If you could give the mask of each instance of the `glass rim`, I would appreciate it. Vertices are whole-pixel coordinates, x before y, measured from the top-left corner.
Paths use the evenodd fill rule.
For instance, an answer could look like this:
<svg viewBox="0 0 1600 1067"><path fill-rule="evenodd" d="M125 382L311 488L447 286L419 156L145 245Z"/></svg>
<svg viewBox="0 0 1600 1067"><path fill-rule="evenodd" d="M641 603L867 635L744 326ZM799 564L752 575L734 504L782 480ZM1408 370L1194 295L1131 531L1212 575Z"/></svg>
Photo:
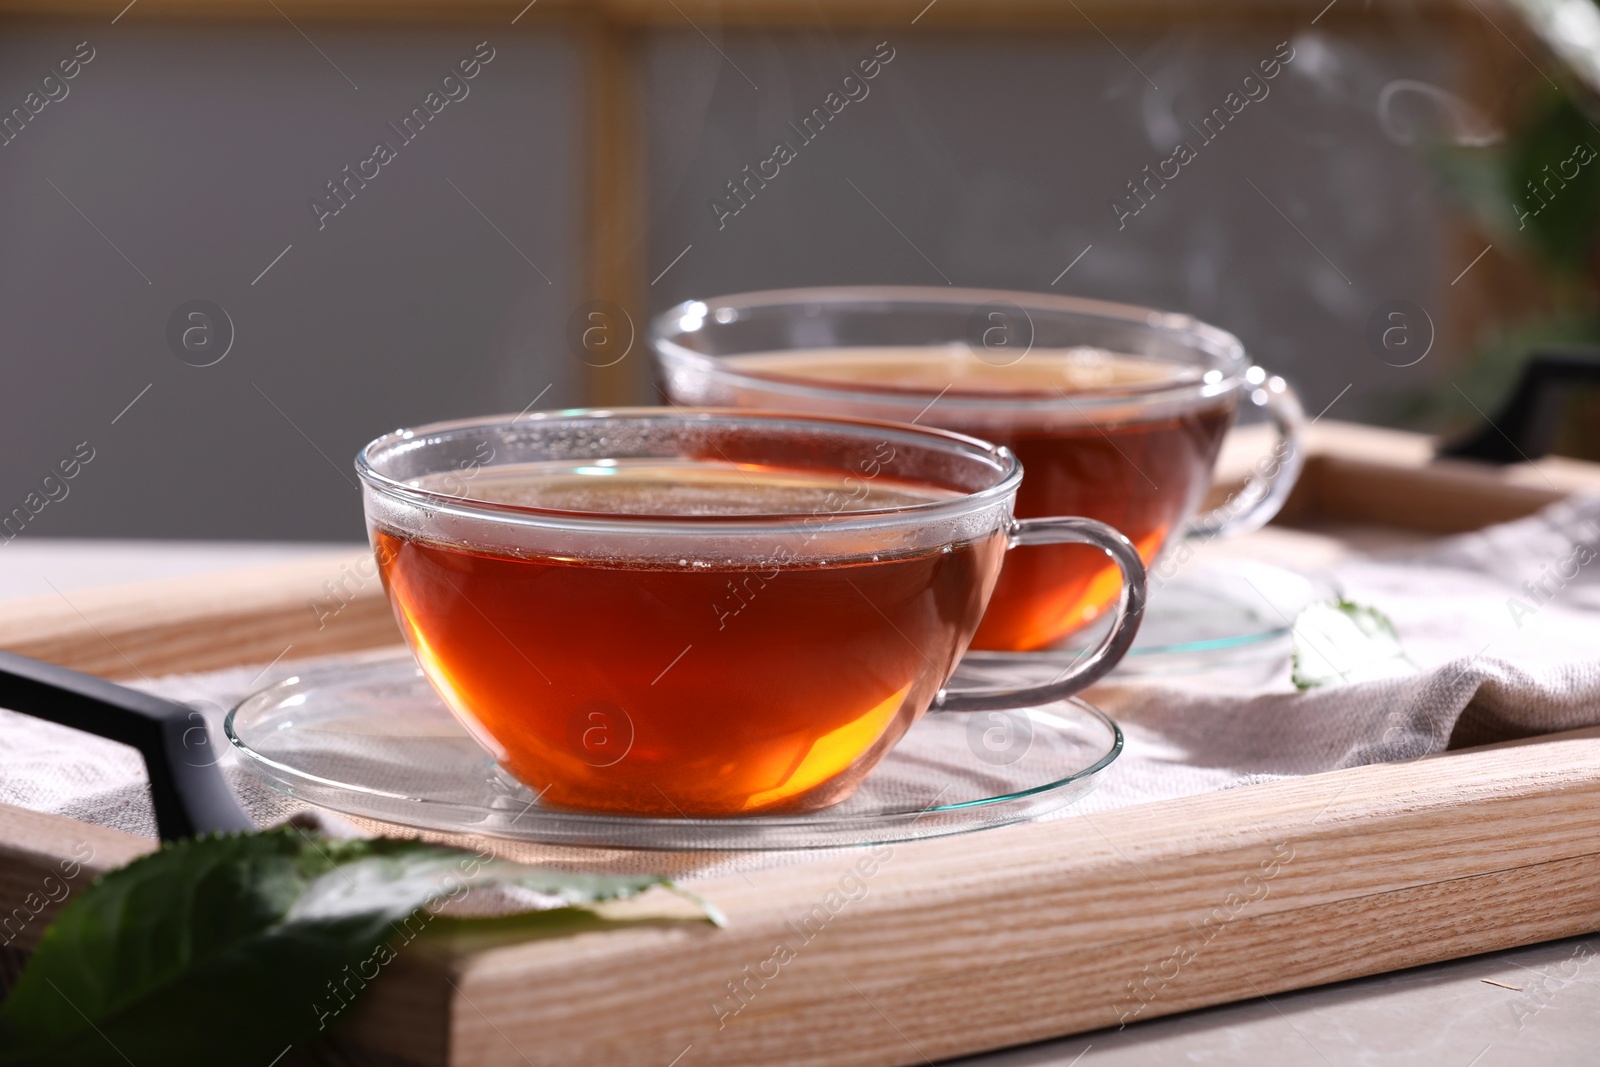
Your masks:
<svg viewBox="0 0 1600 1067"><path fill-rule="evenodd" d="M1046 411L1220 399L1247 385L1251 362L1240 339L1229 332L1182 313L1061 294L931 286L825 286L752 291L685 301L653 317L649 340L659 357L687 362L708 373L741 386L821 401L841 401L880 406L899 404L909 407L926 402L933 393L821 383L752 372L728 365L727 356L698 352L674 339L698 331L681 325L687 320L707 320L717 308L780 308L819 304L841 307L881 305L925 306L1009 303L1020 308L1097 318L1172 336L1225 362L1215 381L1188 381L1168 386L1109 388L1059 395L945 392L937 397L939 405L975 411Z"/></svg>
<svg viewBox="0 0 1600 1067"><path fill-rule="evenodd" d="M874 419L749 409L704 407L621 407L577 408L442 421L393 431L371 441L356 454L355 469L365 488L380 495L456 517L518 526L573 532L726 536L769 534L818 519L817 511L721 517L582 512L493 503L412 485L382 472L377 465L387 452L428 447L450 437L507 433L536 424L624 419L642 419L684 423L754 423L797 431L835 431L875 441L889 440L935 448L991 464L997 472L995 484L944 499L894 507L823 513L823 529L830 533L891 528L935 521L977 512L1016 492L1024 472L1010 448L957 432ZM428 473L447 474L453 467Z"/></svg>

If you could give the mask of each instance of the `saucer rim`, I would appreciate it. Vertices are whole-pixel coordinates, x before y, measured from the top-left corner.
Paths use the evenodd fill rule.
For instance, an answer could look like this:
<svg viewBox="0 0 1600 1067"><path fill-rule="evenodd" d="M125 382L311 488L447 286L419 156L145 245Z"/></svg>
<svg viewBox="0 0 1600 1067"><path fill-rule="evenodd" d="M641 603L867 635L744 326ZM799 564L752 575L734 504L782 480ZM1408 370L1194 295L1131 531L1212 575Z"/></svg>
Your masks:
<svg viewBox="0 0 1600 1067"><path fill-rule="evenodd" d="M364 673L406 669L410 677L431 689L424 673L407 650L357 664L325 665L302 671L246 695L227 712L223 724L225 736L247 774L283 796L355 817L405 826L410 829L498 837L526 842L667 851L785 851L871 845L963 833L1031 819L1056 808L1034 811L1026 801L1063 792L1061 806L1067 805L1089 792L1122 754L1127 740L1118 722L1079 695L1040 705L1041 709L1067 705L1107 729L1110 739L1103 752L1091 763L1066 776L1015 791L918 808L863 815L829 817L832 807L802 814L699 817L599 814L548 808L535 813L525 810L517 819L533 814L534 820L514 834L485 821L463 826L447 813L467 814L491 820L502 812L455 802L330 779L282 762L255 749L241 735L238 717L277 706L282 690L313 687L322 679L336 680L354 670ZM396 823L399 814L382 815L309 798L294 790L296 785L308 785L316 792L369 797L392 804L411 806L425 818ZM976 813L1008 804L1025 807L1012 818L931 829L904 837L891 832L903 824L905 829L930 816ZM814 844L742 843L736 838L770 831L788 835L814 833L819 838L847 834L855 827L884 831L852 842L824 841ZM698 846L618 841L618 834L684 831L715 831L722 840ZM929 711L918 719L964 715L972 713ZM593 841L581 842L587 828ZM547 833L540 833L540 824L549 824Z"/></svg>

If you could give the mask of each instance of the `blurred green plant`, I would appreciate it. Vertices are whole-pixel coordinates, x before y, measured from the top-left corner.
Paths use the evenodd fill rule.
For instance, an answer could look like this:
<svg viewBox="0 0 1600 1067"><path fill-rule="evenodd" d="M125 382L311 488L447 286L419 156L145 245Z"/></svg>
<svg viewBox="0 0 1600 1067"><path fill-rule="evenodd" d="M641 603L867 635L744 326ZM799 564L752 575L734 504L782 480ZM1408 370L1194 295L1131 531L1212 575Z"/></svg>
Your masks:
<svg viewBox="0 0 1600 1067"><path fill-rule="evenodd" d="M1595 305L1594 281L1600 230L1600 131L1570 92L1545 87L1528 95L1512 128L1498 144L1475 148L1439 147L1432 150L1433 163L1447 190L1466 206L1485 230L1530 257L1556 288L1552 295L1554 304L1580 303L1588 311Z"/></svg>
<svg viewBox="0 0 1600 1067"><path fill-rule="evenodd" d="M1520 318L1490 322L1472 340L1467 360L1453 382L1413 397L1397 413L1402 420L1452 434L1481 422L1478 407L1490 415L1512 389L1530 352L1538 348L1600 344L1600 114L1595 91L1586 85L1594 56L1574 54L1575 39L1569 33L1565 40L1548 42L1566 68L1557 72L1564 86L1542 80L1523 96L1501 141L1481 148L1440 144L1429 150L1430 161L1447 193L1465 208L1501 252L1517 260L1541 296L1542 309ZM1600 393L1577 392L1570 396L1554 450L1567 455L1600 460ZM1591 0L1518 0L1514 5L1540 36L1583 21L1600 25L1600 11Z"/></svg>

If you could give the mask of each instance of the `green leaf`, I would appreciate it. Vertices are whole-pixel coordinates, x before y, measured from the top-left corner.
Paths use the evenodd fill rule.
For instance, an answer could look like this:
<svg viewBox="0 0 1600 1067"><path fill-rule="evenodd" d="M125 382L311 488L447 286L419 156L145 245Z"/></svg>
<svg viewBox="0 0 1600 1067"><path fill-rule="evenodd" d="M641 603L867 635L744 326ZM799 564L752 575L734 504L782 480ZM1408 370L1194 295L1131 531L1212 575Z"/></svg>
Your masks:
<svg viewBox="0 0 1600 1067"><path fill-rule="evenodd" d="M1390 619L1376 608L1342 599L1310 605L1301 611L1293 626L1293 684L1301 690L1332 684L1345 684L1413 673L1416 668L1402 650L1396 629Z"/></svg>
<svg viewBox="0 0 1600 1067"><path fill-rule="evenodd" d="M334 1024L369 981L433 920L428 907L488 884L521 886L556 899L567 907L537 914L559 922L563 911L669 884L659 877L617 877L532 868L422 842L385 839L339 841L284 827L258 834L216 836L178 842L100 878L64 908L48 930L0 1013L0 1066L13 1067L69 1064L73 1067L198 1067L222 1062L267 1065L289 1046L309 1042Z"/></svg>

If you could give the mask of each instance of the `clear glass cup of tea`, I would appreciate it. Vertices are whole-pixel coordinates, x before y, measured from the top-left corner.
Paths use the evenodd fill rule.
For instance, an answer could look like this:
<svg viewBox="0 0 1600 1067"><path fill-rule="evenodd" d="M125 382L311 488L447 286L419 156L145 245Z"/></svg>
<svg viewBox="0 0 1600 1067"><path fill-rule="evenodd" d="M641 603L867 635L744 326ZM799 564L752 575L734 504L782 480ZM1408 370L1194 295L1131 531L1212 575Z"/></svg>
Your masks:
<svg viewBox="0 0 1600 1067"><path fill-rule="evenodd" d="M1127 534L1148 566L1185 534L1205 538L1252 530L1268 521L1285 500L1302 466L1303 409L1285 381L1252 365L1235 336L1184 315L1064 296L934 288L841 287L753 293L686 302L656 318L651 333L664 391L673 403L814 412L937 426L1005 445L1022 461L1026 474L1015 504L1017 516L1082 515L1103 521ZM1041 650L1091 623L1116 601L1121 582L1102 557L1073 544L1024 548L1009 555L972 649L1009 652ZM1279 438L1244 488L1216 510L1198 516L1221 444L1242 404L1264 409Z"/></svg>
<svg viewBox="0 0 1600 1067"><path fill-rule="evenodd" d="M1144 572L1138 551L1116 531L1089 518L1013 518L1022 467L1009 449L960 435L912 426L774 413L648 409L561 412L446 423L392 433L369 444L357 457L371 541L397 620L422 669L459 720L504 767L556 807L630 815L718 816L814 810L843 800L925 711L985 711L1034 706L1073 694L1114 667L1134 637L1144 601ZM1110 557L1121 575L1112 629L1091 655L1048 685L953 691L947 681L971 640L1012 545L1086 544Z"/></svg>

